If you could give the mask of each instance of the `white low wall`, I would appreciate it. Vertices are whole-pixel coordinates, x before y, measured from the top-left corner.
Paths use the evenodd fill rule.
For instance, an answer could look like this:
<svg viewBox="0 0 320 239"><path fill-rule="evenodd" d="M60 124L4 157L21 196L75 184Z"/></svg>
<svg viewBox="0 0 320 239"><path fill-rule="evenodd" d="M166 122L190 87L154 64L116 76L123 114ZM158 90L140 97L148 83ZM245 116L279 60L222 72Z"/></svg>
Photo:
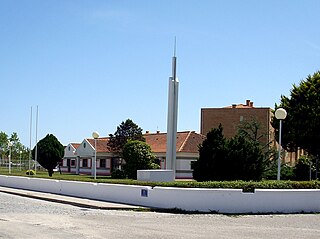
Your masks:
<svg viewBox="0 0 320 239"><path fill-rule="evenodd" d="M152 170L137 170L137 180L141 181L158 182L173 182L174 180L174 175L173 170L167 170L156 169Z"/></svg>
<svg viewBox="0 0 320 239"><path fill-rule="evenodd" d="M0 185L9 187L32 190L99 200L137 205L156 208L169 209L175 208L190 211L230 213L288 213L311 212L320 212L320 190L316 189L286 190L256 189L254 193L243 193L241 189L217 189L183 188L157 187L110 184L43 179L0 175Z"/></svg>

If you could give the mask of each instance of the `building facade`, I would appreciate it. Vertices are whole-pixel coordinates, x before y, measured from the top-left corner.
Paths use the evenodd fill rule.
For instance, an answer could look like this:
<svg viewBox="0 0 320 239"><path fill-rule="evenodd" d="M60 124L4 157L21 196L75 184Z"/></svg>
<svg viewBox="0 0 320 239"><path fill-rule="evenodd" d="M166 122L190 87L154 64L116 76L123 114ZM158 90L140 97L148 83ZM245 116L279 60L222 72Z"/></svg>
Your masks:
<svg viewBox="0 0 320 239"><path fill-rule="evenodd" d="M261 139L262 143L266 144L274 140L274 131L271 125L271 121L272 113L271 108L264 107L258 108L254 107L253 102L247 99L246 104L235 104L222 108L201 108L201 134L205 135L213 128L218 128L220 124L223 126L223 132L225 137L228 138L235 136L240 125L244 122L253 122L255 121L259 123L259 134L263 136Z"/></svg>
<svg viewBox="0 0 320 239"><path fill-rule="evenodd" d="M268 107L255 107L251 100L246 100L246 104L233 104L233 105L221 108L201 108L201 118L200 133L205 136L211 129L216 128L221 124L223 128L223 133L226 138L230 138L236 135L238 129L241 124L245 122L258 122L259 126L258 135L262 137L258 140L265 145L269 144L269 146L277 149L278 146L275 137L274 129L271 124L271 121L273 116L272 109ZM284 152L283 160L291 165L295 165L297 162L299 157L303 154L303 150L297 150L297 152Z"/></svg>
<svg viewBox="0 0 320 239"><path fill-rule="evenodd" d="M95 152L95 139L85 139L79 144L69 143L65 149L64 156L61 167L62 172L67 172L79 174L93 174L93 163ZM193 131L186 131L184 132L178 132L176 146L177 153L176 164L176 178L192 179L192 175L191 162L197 160L199 156L198 147L206 137ZM96 162L97 175L111 175L112 171L119 168L124 163L117 153L109 150L108 143L109 138L99 138L96 140L97 156L97 164ZM154 133L147 132L143 135L147 144L150 145L152 151L159 160L161 169L166 169L166 138L167 134L158 132Z"/></svg>

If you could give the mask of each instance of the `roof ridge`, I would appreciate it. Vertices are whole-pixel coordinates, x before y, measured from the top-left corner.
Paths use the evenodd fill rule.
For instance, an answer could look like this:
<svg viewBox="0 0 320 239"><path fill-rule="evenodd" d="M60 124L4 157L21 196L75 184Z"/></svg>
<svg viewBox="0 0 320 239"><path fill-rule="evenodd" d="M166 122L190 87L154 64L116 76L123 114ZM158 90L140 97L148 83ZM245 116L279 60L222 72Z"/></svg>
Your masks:
<svg viewBox="0 0 320 239"><path fill-rule="evenodd" d="M89 143L90 146L94 149L95 149L94 145L91 144L89 140L90 139L85 139L86 142Z"/></svg>
<svg viewBox="0 0 320 239"><path fill-rule="evenodd" d="M182 150L184 147L192 132L193 131L185 131L189 133L188 134L186 138L179 149L178 152L182 151Z"/></svg>

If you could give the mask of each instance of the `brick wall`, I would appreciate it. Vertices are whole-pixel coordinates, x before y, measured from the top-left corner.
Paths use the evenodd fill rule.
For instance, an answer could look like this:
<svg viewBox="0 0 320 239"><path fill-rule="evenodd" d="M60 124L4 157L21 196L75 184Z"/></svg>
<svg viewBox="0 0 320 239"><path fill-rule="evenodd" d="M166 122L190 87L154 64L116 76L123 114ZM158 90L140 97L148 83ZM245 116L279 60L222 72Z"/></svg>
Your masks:
<svg viewBox="0 0 320 239"><path fill-rule="evenodd" d="M218 128L219 124L221 123L223 127L223 133L226 138L230 138L234 136L241 121L250 121L255 120L259 122L261 126L260 130L259 135L266 135L261 140L262 143L265 144L272 142L270 146L276 149L278 148L278 144L274 139L274 130L271 125L271 121L272 113L270 108L263 107L259 108L253 107L253 103L249 100L247 100L245 105L241 104L233 105L229 107L221 108L205 108L201 109L201 124L200 128L201 134L205 135L213 128ZM299 157L304 154L303 150L298 149L297 152L285 152L284 156L282 160L292 165L296 164Z"/></svg>
<svg viewBox="0 0 320 239"><path fill-rule="evenodd" d="M213 128L217 128L221 123L223 127L224 136L228 138L232 137L236 134L239 124L243 121L250 121L255 120L260 123L261 128L260 129L259 135L266 135L262 140L262 142L266 143L273 139L273 129L270 124L271 118L271 108L264 108L244 107L238 108L235 106L227 108L205 108L201 109L201 134L205 135Z"/></svg>

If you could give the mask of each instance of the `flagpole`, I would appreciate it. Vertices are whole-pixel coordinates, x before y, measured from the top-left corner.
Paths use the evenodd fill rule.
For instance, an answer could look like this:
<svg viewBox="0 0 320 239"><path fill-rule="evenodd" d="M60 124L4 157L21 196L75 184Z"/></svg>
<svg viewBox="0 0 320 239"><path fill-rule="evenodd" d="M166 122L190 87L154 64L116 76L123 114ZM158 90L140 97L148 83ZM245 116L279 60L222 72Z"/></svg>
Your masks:
<svg viewBox="0 0 320 239"><path fill-rule="evenodd" d="M36 173L37 164L38 148L38 144L37 146L38 140L37 142L38 127L38 106L37 104L36 117L36 140L35 144L36 142L35 151L35 171Z"/></svg>
<svg viewBox="0 0 320 239"><path fill-rule="evenodd" d="M32 139L32 106L31 106L30 121L30 137L29 141L30 145L29 156L29 165L28 169L31 170L31 162L32 154L31 150L32 144L31 137Z"/></svg>

